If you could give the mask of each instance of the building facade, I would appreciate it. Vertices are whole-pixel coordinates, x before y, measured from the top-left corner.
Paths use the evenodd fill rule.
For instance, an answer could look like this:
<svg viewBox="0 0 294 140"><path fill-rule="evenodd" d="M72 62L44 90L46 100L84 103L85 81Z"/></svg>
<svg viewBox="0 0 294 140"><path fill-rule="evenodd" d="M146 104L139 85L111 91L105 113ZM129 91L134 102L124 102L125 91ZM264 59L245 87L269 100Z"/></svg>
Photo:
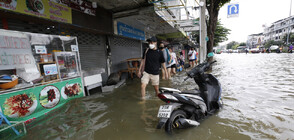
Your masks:
<svg viewBox="0 0 294 140"><path fill-rule="evenodd" d="M288 32L294 32L294 16L290 16L292 17L285 18L277 21L273 23L272 24L271 26L267 27L264 28L264 33L263 31L265 42L272 40L277 41L282 41L283 37L287 35Z"/></svg>
<svg viewBox="0 0 294 140"><path fill-rule="evenodd" d="M265 40L264 39L264 34L262 33L258 33L260 34L252 34L248 36L246 45L249 49L254 48L258 48L263 46Z"/></svg>

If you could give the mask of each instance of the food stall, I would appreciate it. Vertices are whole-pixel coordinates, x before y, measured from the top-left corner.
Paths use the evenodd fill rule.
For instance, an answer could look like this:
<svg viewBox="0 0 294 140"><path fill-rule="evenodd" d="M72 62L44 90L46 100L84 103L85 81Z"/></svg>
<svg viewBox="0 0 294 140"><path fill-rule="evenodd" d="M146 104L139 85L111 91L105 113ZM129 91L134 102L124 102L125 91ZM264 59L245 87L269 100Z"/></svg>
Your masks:
<svg viewBox="0 0 294 140"><path fill-rule="evenodd" d="M78 49L77 37L73 37L53 35L39 34L4 30L0 30L0 111L6 116L9 121L23 121L27 124L39 118L46 116L51 111L63 105L71 99L77 98L85 96L81 72L81 67Z"/></svg>

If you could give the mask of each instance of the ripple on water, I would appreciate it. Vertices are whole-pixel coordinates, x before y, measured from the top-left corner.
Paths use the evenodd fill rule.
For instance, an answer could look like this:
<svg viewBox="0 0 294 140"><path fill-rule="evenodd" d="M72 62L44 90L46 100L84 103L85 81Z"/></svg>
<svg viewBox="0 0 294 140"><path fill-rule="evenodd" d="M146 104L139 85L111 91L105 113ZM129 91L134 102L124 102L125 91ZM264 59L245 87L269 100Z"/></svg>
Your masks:
<svg viewBox="0 0 294 140"><path fill-rule="evenodd" d="M222 86L222 99L224 103L223 107L218 113L200 121L201 125L194 128L177 131L174 135L170 136L166 135L163 130L157 130L156 127L158 121L157 116L158 107L164 103L157 98L154 94L154 90L152 86L147 86L146 99L143 103L140 99L140 80L136 79L127 81L126 85L109 93L98 94L69 102L68 104L61 108L52 115L28 130L28 135L23 138L28 140L41 138L48 139L117 139L164 140L225 139L293 139L294 137L294 104L293 100L294 96L293 88L294 75L293 54L276 54L225 54L215 55L215 58L218 62L213 67L212 73L218 78ZM192 79L184 80L186 73L183 71L168 81L160 81L160 86L171 87L183 90L189 90L197 87Z"/></svg>

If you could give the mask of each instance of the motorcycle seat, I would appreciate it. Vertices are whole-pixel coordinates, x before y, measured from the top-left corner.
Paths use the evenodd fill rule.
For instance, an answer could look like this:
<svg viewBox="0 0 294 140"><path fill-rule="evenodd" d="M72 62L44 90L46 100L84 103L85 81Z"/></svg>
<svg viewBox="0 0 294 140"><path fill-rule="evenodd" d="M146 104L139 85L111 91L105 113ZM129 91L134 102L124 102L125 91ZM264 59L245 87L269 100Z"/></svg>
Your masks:
<svg viewBox="0 0 294 140"><path fill-rule="evenodd" d="M182 91L181 94L187 94L200 95L200 91L198 90L185 90L187 91Z"/></svg>

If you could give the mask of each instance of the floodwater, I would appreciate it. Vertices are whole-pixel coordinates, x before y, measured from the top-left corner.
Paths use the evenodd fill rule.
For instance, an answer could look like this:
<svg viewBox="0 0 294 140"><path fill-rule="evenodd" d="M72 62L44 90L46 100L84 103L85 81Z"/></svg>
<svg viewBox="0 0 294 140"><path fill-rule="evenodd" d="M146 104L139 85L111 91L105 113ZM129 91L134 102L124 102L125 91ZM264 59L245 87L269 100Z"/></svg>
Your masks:
<svg viewBox="0 0 294 140"><path fill-rule="evenodd" d="M128 80L126 84L110 93L100 93L90 96L74 100L54 112L44 120L40 121L29 128L28 133L23 139L75 139L106 140L132 140L136 139L145 140L204 140L227 139L237 140L258 139L294 139L294 58L294 54L219 54L214 56L218 62L214 65L212 73L217 77L222 85L222 97L224 106L222 110L200 122L200 126L178 131L172 135L168 135L162 130L156 129L157 121L157 113L159 106L164 103L156 97L151 86L147 87L147 98L145 102L140 101L140 79ZM169 81L161 81L161 86L172 87L180 89L193 89L195 86L191 78L184 83L185 73L183 72L174 77Z"/></svg>

